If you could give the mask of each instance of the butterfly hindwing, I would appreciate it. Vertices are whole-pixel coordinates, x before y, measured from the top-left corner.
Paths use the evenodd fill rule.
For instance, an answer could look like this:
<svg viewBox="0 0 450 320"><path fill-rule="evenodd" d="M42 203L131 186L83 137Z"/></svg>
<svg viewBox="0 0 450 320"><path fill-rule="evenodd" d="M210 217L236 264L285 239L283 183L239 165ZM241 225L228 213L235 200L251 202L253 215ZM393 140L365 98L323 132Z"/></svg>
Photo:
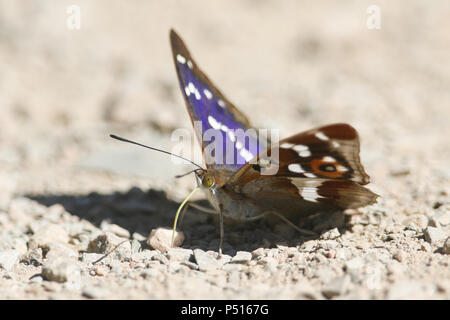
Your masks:
<svg viewBox="0 0 450 320"><path fill-rule="evenodd" d="M279 142L279 153L280 163L278 175L281 176L346 180L350 180L363 185L369 183L369 177L365 172L360 162L359 153L359 139L356 130L348 124L332 124L300 133Z"/></svg>
<svg viewBox="0 0 450 320"><path fill-rule="evenodd" d="M190 117L202 148L203 155L208 169L217 179L223 182L236 171L266 147L258 142L257 136L246 130L251 129L249 121L216 87L202 71L194 60L180 37L172 30L170 35L173 57L176 68L181 90L183 94ZM245 137L244 132L250 133ZM213 145L209 144L214 141Z"/></svg>
<svg viewBox="0 0 450 320"><path fill-rule="evenodd" d="M297 202L308 203L314 206L324 205L345 208L357 208L373 203L378 196L360 185L369 183L369 177L364 171L359 158L359 140L356 130L347 124L333 124L304 132L283 140L276 146L279 156L277 173L273 175L262 175L262 163L267 163L274 160L270 159L273 149L259 155L256 164L249 164L242 168L230 178L229 187L235 191L243 193L246 197L276 202L282 201L291 203L286 207L295 207L299 208ZM268 203L264 207L271 207Z"/></svg>

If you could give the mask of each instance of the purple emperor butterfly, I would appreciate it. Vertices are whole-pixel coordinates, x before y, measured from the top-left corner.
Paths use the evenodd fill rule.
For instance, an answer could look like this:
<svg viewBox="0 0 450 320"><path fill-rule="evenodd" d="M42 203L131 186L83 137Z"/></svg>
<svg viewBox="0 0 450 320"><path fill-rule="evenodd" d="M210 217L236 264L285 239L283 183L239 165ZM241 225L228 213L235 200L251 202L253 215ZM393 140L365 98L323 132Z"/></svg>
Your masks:
<svg viewBox="0 0 450 320"><path fill-rule="evenodd" d="M359 139L356 130L348 124L332 124L306 131L285 139L276 144L265 144L254 135L250 135L242 141L235 132L252 128L246 116L237 109L221 92L202 71L190 54L183 41L172 29L170 36L173 57L180 86L195 133L202 147L203 157L206 164L206 170L194 170L200 187L206 191L214 212L220 215L221 244L223 239L223 216L240 220L250 220L259 218L269 213L274 213L282 217L304 215L320 211L362 207L376 202L377 195L362 186L369 183L369 177L364 171L359 158ZM272 161L270 155L278 151L278 171L272 175L262 174L262 170ZM205 132L213 132L214 138L209 139L205 136ZM233 153L233 157L227 157L227 152ZM210 145L214 146L213 150L207 150Z"/></svg>

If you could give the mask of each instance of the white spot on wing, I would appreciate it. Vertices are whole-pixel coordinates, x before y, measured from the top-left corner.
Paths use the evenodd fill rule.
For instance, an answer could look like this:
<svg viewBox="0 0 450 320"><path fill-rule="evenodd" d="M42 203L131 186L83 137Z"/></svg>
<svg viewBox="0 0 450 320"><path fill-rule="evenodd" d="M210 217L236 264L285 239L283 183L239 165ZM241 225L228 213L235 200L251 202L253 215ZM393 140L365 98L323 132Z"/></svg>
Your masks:
<svg viewBox="0 0 450 320"><path fill-rule="evenodd" d="M302 151L309 150L308 146L300 144L299 145L295 145L293 148L294 150L298 152Z"/></svg>
<svg viewBox="0 0 450 320"><path fill-rule="evenodd" d="M179 63L184 64L185 64L186 60L182 55L178 54L177 54L176 58Z"/></svg>
<svg viewBox="0 0 450 320"><path fill-rule="evenodd" d="M291 149L289 148L293 147L293 144L291 143L284 142L286 143L282 143L280 146L280 148L285 149Z"/></svg>
<svg viewBox="0 0 450 320"><path fill-rule="evenodd" d="M201 96L198 90L196 88L194 93L197 100L200 100L201 98Z"/></svg>
<svg viewBox="0 0 450 320"><path fill-rule="evenodd" d="M322 160L325 162L336 162L336 161L333 157L329 156L324 156Z"/></svg>
<svg viewBox="0 0 450 320"><path fill-rule="evenodd" d="M187 62L188 67L191 69L193 68L193 65L191 61L189 59Z"/></svg>
<svg viewBox="0 0 450 320"><path fill-rule="evenodd" d="M187 96L190 96L190 91L188 86L184 86L186 87L184 89Z"/></svg>
<svg viewBox="0 0 450 320"><path fill-rule="evenodd" d="M338 165L336 169L338 170L336 171L345 172L349 170L344 166L340 165L339 165Z"/></svg>
<svg viewBox="0 0 450 320"><path fill-rule="evenodd" d="M228 132L229 130L229 128L225 125L222 124L221 126L221 130L225 132Z"/></svg>
<svg viewBox="0 0 450 320"><path fill-rule="evenodd" d="M225 102L221 99L218 100L218 105L223 108L225 108Z"/></svg>
<svg viewBox="0 0 450 320"><path fill-rule="evenodd" d="M196 90L196 88L192 82L189 82L188 85L188 87L191 93L194 93Z"/></svg>
<svg viewBox="0 0 450 320"><path fill-rule="evenodd" d="M295 146L291 148L296 151L297 151L300 157L308 157L312 154L311 153L308 146L300 144Z"/></svg>
<svg viewBox="0 0 450 320"><path fill-rule="evenodd" d="M317 199L322 198L326 198L318 194L318 189L322 184L322 182L315 179L313 180L309 180L294 178L290 178L291 182L294 186L296 186L299 191L299 193L303 198L304 200L313 202L317 202Z"/></svg>
<svg viewBox="0 0 450 320"><path fill-rule="evenodd" d="M213 117L209 115L208 117L208 121L212 128L216 129L220 129L221 125L220 122L216 121Z"/></svg>
<svg viewBox="0 0 450 320"><path fill-rule="evenodd" d="M208 89L204 89L203 91L207 99L211 99L212 98L212 94Z"/></svg>
<svg viewBox="0 0 450 320"><path fill-rule="evenodd" d="M301 151L298 153L300 157L307 157L311 156L311 152L308 150L303 150L305 151Z"/></svg>
<svg viewBox="0 0 450 320"><path fill-rule="evenodd" d="M306 187L301 190L301 193L300 193L304 200L310 201L313 202L317 202L317 199L320 198L324 198L317 193L317 188L315 187Z"/></svg>
<svg viewBox="0 0 450 320"><path fill-rule="evenodd" d="M240 151L240 155L248 162L249 161L253 158L253 156L249 151L244 148L243 147Z"/></svg>
<svg viewBox="0 0 450 320"><path fill-rule="evenodd" d="M289 171L296 173L303 173L304 171L300 164L295 163L293 164L289 164L288 167Z"/></svg>
<svg viewBox="0 0 450 320"><path fill-rule="evenodd" d="M236 137L233 131L231 130L230 129L227 133L231 141L234 142L236 141Z"/></svg>
<svg viewBox="0 0 450 320"><path fill-rule="evenodd" d="M243 145L241 142L237 141L236 140L236 144L235 144L237 149L239 150L242 149Z"/></svg>
<svg viewBox="0 0 450 320"><path fill-rule="evenodd" d="M325 141L329 140L329 137L324 134L325 133L318 131L320 132L316 132L315 135L318 139Z"/></svg>
<svg viewBox="0 0 450 320"><path fill-rule="evenodd" d="M334 147L336 148L340 147L340 143L336 141L332 141L333 148Z"/></svg>
<svg viewBox="0 0 450 320"><path fill-rule="evenodd" d="M306 172L303 174L305 177L312 178L316 178L317 176L315 174Z"/></svg>

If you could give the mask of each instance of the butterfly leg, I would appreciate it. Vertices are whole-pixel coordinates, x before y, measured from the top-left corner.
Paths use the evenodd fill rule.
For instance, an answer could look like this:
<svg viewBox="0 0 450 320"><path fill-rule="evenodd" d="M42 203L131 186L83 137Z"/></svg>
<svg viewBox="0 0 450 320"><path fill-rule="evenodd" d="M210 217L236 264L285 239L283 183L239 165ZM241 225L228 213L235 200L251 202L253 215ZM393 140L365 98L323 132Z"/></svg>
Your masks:
<svg viewBox="0 0 450 320"><path fill-rule="evenodd" d="M270 214L274 214L286 223L292 227L300 233L308 236L318 236L318 234L312 231L300 228L288 219L282 215L275 211L266 211L268 212L264 212L263 215Z"/></svg>
<svg viewBox="0 0 450 320"><path fill-rule="evenodd" d="M219 213L220 233L219 250L218 258L219 256L219 259L222 255L222 248L224 236L224 232L223 217L223 213L221 209Z"/></svg>
<svg viewBox="0 0 450 320"><path fill-rule="evenodd" d="M218 213L215 209L206 207L195 203L193 202L189 202L189 205L194 208L202 212L203 212L211 214L218 214Z"/></svg>
<svg viewBox="0 0 450 320"><path fill-rule="evenodd" d="M181 225L185 214L189 206L194 208L202 212L210 214L217 214L217 211L212 208L210 208L194 203L196 202L189 202L191 201L187 202L181 214L180 219L179 225Z"/></svg>

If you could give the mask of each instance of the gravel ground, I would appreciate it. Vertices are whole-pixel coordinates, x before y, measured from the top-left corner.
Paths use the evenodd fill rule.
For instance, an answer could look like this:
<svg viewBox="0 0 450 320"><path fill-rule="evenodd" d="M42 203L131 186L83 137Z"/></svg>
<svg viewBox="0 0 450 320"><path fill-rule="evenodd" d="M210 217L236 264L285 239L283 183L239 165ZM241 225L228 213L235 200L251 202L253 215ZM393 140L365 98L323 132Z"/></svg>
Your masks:
<svg viewBox="0 0 450 320"><path fill-rule="evenodd" d="M262 1L117 2L76 0L81 8L81 29L71 31L66 28L66 7L75 1L0 1L0 146L0 299L413 299L450 299L450 142L450 65L449 2L437 1L430 6L421 1L380 1L381 30L368 30L366 25L368 1L336 2ZM317 215L296 223L319 233L318 237L305 237L277 219L242 224L226 221L224 256L217 260L218 235L217 218L189 209L179 229L181 248L165 249L176 209L195 184L193 178L173 179L190 167L171 163L166 156L111 140L107 134L114 133L169 150L176 144L169 138L175 128L191 128L172 64L167 32L172 26L179 32L204 70L258 127L279 128L281 138L326 123L348 122L358 129L362 142L361 158L373 181L370 188L381 196L377 204L354 212L337 212L330 216ZM191 157L199 160L198 149Z"/></svg>

